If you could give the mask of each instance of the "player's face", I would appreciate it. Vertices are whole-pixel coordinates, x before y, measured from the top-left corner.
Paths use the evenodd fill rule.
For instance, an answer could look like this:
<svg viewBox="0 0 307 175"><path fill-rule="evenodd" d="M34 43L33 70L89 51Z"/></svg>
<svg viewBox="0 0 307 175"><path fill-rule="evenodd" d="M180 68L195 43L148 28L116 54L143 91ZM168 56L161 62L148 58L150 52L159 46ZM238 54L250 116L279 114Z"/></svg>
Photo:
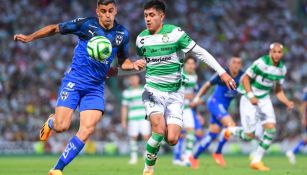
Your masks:
<svg viewBox="0 0 307 175"><path fill-rule="evenodd" d="M230 71L235 73L239 72L240 68L241 70L242 64L241 58L237 57L232 57L230 61L229 66Z"/></svg>
<svg viewBox="0 0 307 175"><path fill-rule="evenodd" d="M133 75L129 77L129 82L130 86L134 87L138 87L139 85L140 80L138 76L137 75Z"/></svg>
<svg viewBox="0 0 307 175"><path fill-rule="evenodd" d="M158 32L162 27L164 16L165 16L163 12L154 8L149 8L151 9L145 9L144 12L144 17L147 29L148 29L150 33L154 34Z"/></svg>
<svg viewBox="0 0 307 175"><path fill-rule="evenodd" d="M106 5L103 5L99 4L96 10L97 15L99 19L99 23L105 28L108 29L112 28L114 23L115 17L117 13L117 9L115 5L116 4L110 3Z"/></svg>
<svg viewBox="0 0 307 175"><path fill-rule="evenodd" d="M194 73L196 68L196 64L194 60L192 59L188 59L184 65L184 68L187 73L190 74Z"/></svg>
<svg viewBox="0 0 307 175"><path fill-rule="evenodd" d="M270 57L271 57L274 64L277 64L281 59L283 55L283 52L282 47L278 46L280 45L275 45L270 51Z"/></svg>

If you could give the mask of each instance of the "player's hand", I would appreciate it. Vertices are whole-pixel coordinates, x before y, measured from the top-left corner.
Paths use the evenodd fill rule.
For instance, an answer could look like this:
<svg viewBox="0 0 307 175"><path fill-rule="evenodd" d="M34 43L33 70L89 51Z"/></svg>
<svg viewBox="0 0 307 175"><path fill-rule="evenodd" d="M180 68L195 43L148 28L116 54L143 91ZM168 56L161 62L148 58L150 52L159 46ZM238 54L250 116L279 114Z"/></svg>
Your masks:
<svg viewBox="0 0 307 175"><path fill-rule="evenodd" d="M146 65L146 61L143 59L139 59L141 60L138 60L134 62L133 63L133 68L136 70L140 70L144 69Z"/></svg>
<svg viewBox="0 0 307 175"><path fill-rule="evenodd" d="M249 99L253 106L254 104L255 106L258 105L258 99L255 97L253 97Z"/></svg>
<svg viewBox="0 0 307 175"><path fill-rule="evenodd" d="M195 108L197 105L197 103L195 102L191 102L189 105L190 108Z"/></svg>
<svg viewBox="0 0 307 175"><path fill-rule="evenodd" d="M106 77L109 78L115 76L119 75L118 74L118 68L116 67L110 67L109 71L107 72Z"/></svg>
<svg viewBox="0 0 307 175"><path fill-rule="evenodd" d="M292 110L294 107L294 102L292 101L288 101L286 104L288 110Z"/></svg>
<svg viewBox="0 0 307 175"><path fill-rule="evenodd" d="M221 75L220 76L221 80L225 83L228 88L234 90L236 89L236 84L232 77L225 72L226 73L224 73Z"/></svg>
<svg viewBox="0 0 307 175"><path fill-rule="evenodd" d="M34 38L30 37L30 35L29 35L18 34L14 35L14 40L16 41L20 41L24 43L27 43L32 41L33 39Z"/></svg>

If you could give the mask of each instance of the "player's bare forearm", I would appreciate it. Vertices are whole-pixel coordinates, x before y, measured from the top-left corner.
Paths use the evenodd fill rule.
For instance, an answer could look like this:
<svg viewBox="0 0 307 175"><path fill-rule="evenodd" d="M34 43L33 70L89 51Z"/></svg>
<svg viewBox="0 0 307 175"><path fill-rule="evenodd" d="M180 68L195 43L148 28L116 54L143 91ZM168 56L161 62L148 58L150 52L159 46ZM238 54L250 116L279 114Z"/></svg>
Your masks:
<svg viewBox="0 0 307 175"><path fill-rule="evenodd" d="M280 85L278 85L280 84L276 85L275 90L275 94L278 100L285 104L287 107L288 105L291 101L287 98L284 92L284 91Z"/></svg>
<svg viewBox="0 0 307 175"><path fill-rule="evenodd" d="M25 43L33 41L37 39L38 39L54 35L54 34L59 33L59 25L57 24L53 24L44 27L33 33L28 35L18 34L14 35L14 40L16 41L20 41Z"/></svg>
<svg viewBox="0 0 307 175"><path fill-rule="evenodd" d="M250 83L250 77L246 74L244 74L241 80L241 82L244 88L247 93L249 92L253 92L252 91Z"/></svg>
<svg viewBox="0 0 307 175"><path fill-rule="evenodd" d="M128 110L127 106L124 106L124 104L121 108L121 119L122 127L125 128L126 126L127 118Z"/></svg>
<svg viewBox="0 0 307 175"><path fill-rule="evenodd" d="M190 94L185 94L184 97L184 99L192 100L193 99L195 95L192 93L188 93Z"/></svg>
<svg viewBox="0 0 307 175"><path fill-rule="evenodd" d="M206 94L208 90L211 86L210 82L206 82L201 88L198 92L196 96L196 97L200 98L201 97L205 94Z"/></svg>
<svg viewBox="0 0 307 175"><path fill-rule="evenodd" d="M132 70L133 68L133 63L128 57L123 63L121 66L121 69L124 70Z"/></svg>
<svg viewBox="0 0 307 175"><path fill-rule="evenodd" d="M145 60L144 59L140 59L134 62L131 59L127 58L123 63L121 66L121 69L126 70L141 70L145 68L146 64Z"/></svg>

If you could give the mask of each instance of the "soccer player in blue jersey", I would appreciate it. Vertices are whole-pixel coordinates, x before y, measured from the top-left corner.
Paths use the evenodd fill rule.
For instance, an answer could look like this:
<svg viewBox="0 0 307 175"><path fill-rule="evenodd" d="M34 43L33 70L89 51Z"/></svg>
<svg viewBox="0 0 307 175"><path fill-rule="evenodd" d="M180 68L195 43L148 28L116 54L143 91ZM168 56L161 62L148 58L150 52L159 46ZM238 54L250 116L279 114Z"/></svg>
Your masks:
<svg viewBox="0 0 307 175"><path fill-rule="evenodd" d="M135 69L136 70L143 69L146 64L144 60L139 60L132 62L128 57L128 43L129 39L128 32L124 27L116 22L115 18L117 11L115 0L98 0L96 9L97 17L81 18L62 23L49 25L29 35L18 34L14 36L14 40L26 43L45 37L59 33L63 35L70 34L78 35L79 41L75 48L72 63L62 80L61 86L59 90L55 114L50 116L41 130L40 135L40 140L46 141L50 135L51 131L60 132L68 130L71 122L74 111L79 107L80 115L80 126L77 133L68 143L66 148L56 164L49 172L48 175L62 175L63 168L67 165L75 158L82 149L89 136L94 132L96 125L102 117L104 112L104 84L107 73L110 69L110 65L116 55L120 64L122 69L129 70ZM88 41L95 36L103 36L109 39L113 48L111 56L103 62L96 61L90 57L86 50Z"/></svg>
<svg viewBox="0 0 307 175"><path fill-rule="evenodd" d="M237 91L228 89L226 85L220 78L218 75L214 75L211 80L205 83L201 88L195 97L190 106L195 107L199 102L201 97L208 91L210 87L216 85L215 89L212 95L209 99L207 103L208 110L211 114L211 117L209 129L209 133L201 140L199 145L196 150L190 158L192 168L197 169L198 167L198 158L202 152L204 152L217 137L223 128L226 127L235 126L235 123L232 118L228 113L227 110L229 106L232 99L237 95ZM225 71L232 76L236 83L239 83L240 79L244 72L241 69L242 63L240 57L231 57L229 64L229 68ZM217 151L212 155L218 165L225 166L225 162L222 155L222 148L229 138L223 136L219 143Z"/></svg>
<svg viewBox="0 0 307 175"><path fill-rule="evenodd" d="M303 103L303 109L304 111L302 121L303 124L305 129L305 134L304 138L299 141L295 147L291 150L287 151L286 155L288 158L290 163L294 165L295 163L296 165L296 160L295 155L299 153L299 152L303 147L307 145L307 86L304 90Z"/></svg>

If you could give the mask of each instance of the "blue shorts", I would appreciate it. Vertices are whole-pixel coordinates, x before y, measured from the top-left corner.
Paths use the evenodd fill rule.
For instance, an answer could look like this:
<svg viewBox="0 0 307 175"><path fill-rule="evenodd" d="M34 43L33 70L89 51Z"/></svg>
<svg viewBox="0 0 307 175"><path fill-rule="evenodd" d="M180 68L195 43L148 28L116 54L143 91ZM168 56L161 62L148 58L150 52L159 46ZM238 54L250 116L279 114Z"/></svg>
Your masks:
<svg viewBox="0 0 307 175"><path fill-rule="evenodd" d="M97 110L104 111L104 88L103 84L99 86L95 86L85 85L79 83L75 81L70 81L69 79L65 78L62 81L61 86L58 91L58 96L56 105L57 107L62 106L67 107L74 110L79 106L79 111L92 110Z"/></svg>
<svg viewBox="0 0 307 175"><path fill-rule="evenodd" d="M211 114L210 124L216 124L220 126L221 127L223 127L222 123L219 121L223 118L228 115L229 115L227 109L223 104L219 102L214 98L210 98L210 99L207 104L208 109Z"/></svg>
<svg viewBox="0 0 307 175"><path fill-rule="evenodd" d="M193 108L192 110L194 121L194 129L197 130L202 130L202 127L200 122L197 116L197 114L195 110Z"/></svg>

